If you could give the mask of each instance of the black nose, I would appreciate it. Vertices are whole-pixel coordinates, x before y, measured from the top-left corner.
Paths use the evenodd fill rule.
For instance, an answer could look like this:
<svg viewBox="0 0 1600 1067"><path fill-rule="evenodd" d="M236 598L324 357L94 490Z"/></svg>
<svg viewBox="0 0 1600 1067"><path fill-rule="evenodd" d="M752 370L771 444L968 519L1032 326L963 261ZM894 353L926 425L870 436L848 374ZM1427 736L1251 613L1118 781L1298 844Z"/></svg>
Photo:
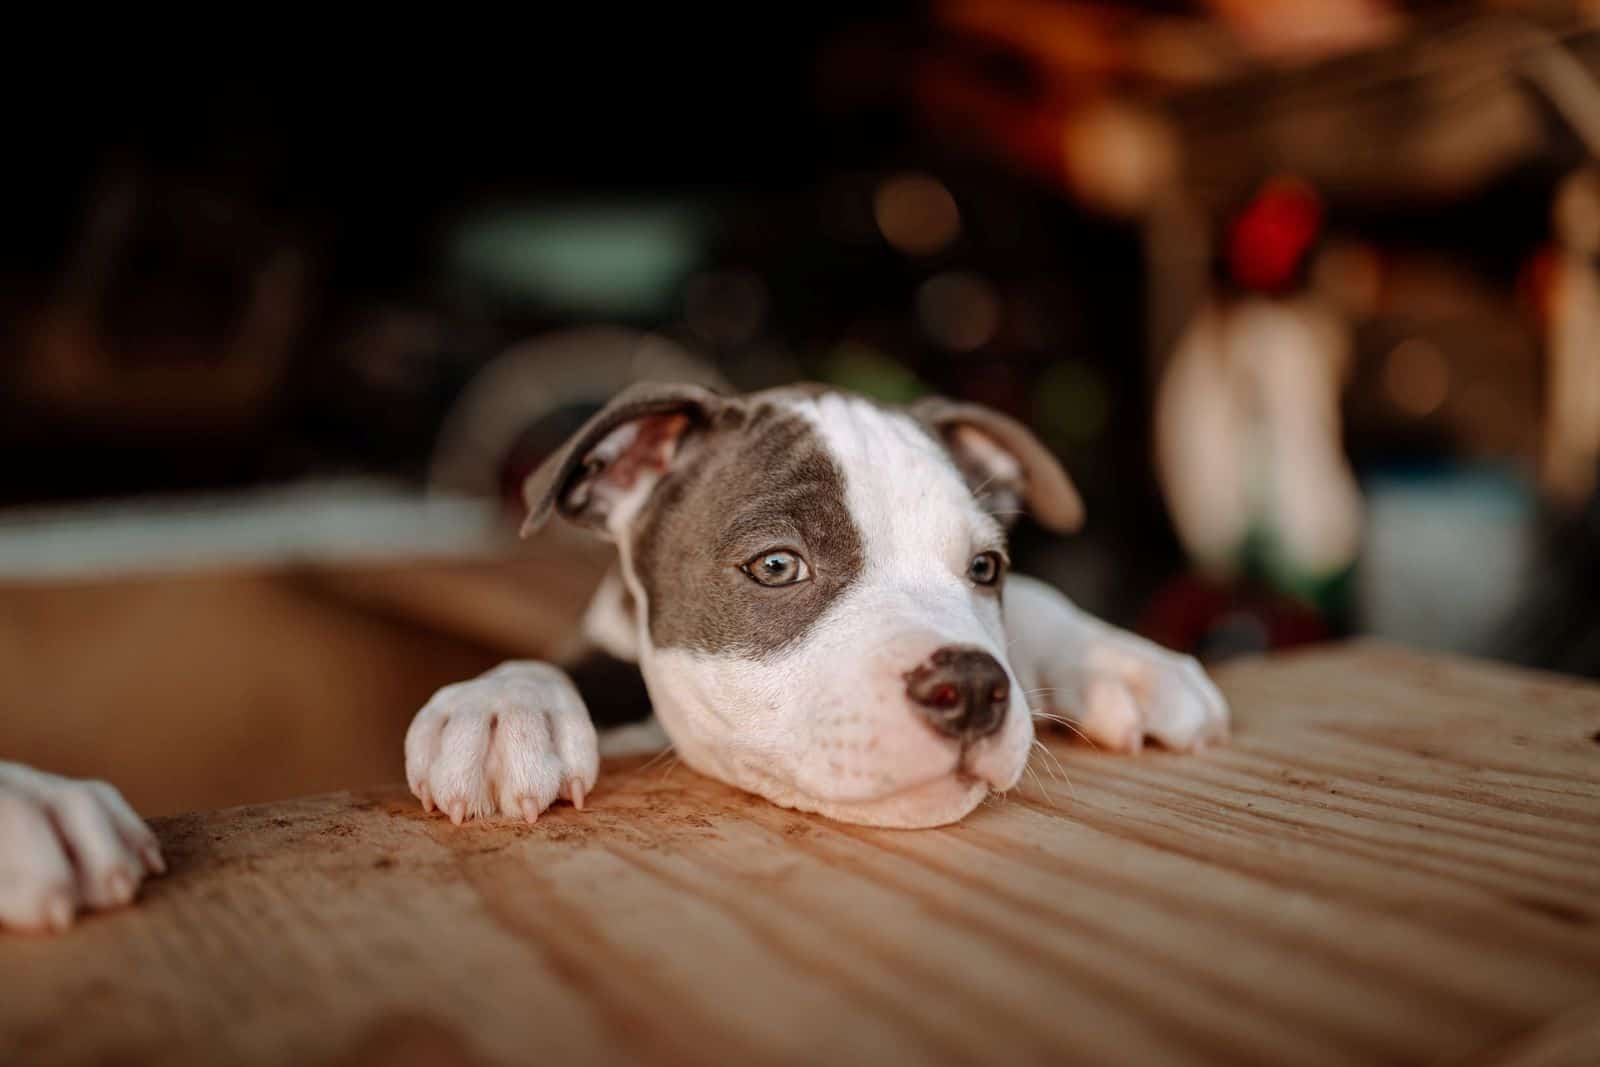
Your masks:
<svg viewBox="0 0 1600 1067"><path fill-rule="evenodd" d="M994 733L1004 721L1009 699L1009 681L1002 665L990 654L979 649L950 646L935 651L927 662L906 674L907 694L934 728L944 735L966 741L976 740Z"/></svg>

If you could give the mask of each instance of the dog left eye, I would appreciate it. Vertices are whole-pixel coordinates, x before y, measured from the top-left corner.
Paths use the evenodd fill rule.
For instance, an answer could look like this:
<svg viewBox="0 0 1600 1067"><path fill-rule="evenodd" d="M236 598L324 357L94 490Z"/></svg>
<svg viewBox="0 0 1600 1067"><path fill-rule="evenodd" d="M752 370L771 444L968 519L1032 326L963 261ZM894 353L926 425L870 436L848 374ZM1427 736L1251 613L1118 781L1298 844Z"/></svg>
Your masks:
<svg viewBox="0 0 1600 1067"><path fill-rule="evenodd" d="M798 554L787 550L770 550L759 554L748 561L741 568L751 579L762 585L772 587L791 585L807 580L810 576L808 566Z"/></svg>
<svg viewBox="0 0 1600 1067"><path fill-rule="evenodd" d="M999 581L1004 569L1004 561L998 552L988 551L976 555L969 565L969 578L976 584L983 586L993 586Z"/></svg>

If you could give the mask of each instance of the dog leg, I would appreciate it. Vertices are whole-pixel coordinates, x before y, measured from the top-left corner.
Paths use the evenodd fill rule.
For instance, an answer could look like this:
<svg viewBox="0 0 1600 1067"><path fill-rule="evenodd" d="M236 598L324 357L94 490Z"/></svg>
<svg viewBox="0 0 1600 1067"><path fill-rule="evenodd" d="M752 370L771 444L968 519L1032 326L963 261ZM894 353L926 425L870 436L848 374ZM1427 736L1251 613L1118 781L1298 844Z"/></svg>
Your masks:
<svg viewBox="0 0 1600 1067"><path fill-rule="evenodd" d="M584 702L565 673L549 664L531 661L507 662L477 678L441 688L414 718L405 741L407 783L428 812L436 806L458 824L469 818L499 813L533 821L560 796L581 809L598 776L598 748L596 732Z"/></svg>
<svg viewBox="0 0 1600 1067"><path fill-rule="evenodd" d="M584 641L609 655L625 662L638 663L638 634L635 604L621 576L619 565L613 565L604 577L593 595L581 621L580 632Z"/></svg>
<svg viewBox="0 0 1600 1067"><path fill-rule="evenodd" d="M1138 752L1148 736L1171 750L1192 751L1227 738L1229 713L1224 698L1196 660L1109 625L1076 608L1060 591L1034 579L1018 575L1009 578L1005 588L1006 631L1012 663L1032 709L1065 715L1096 746L1116 752Z"/></svg>
<svg viewBox="0 0 1600 1067"><path fill-rule="evenodd" d="M0 928L61 931L70 926L78 910L111 908L129 903L146 877L164 872L165 864L156 838L114 787L104 782L71 780L12 763L0 763Z"/></svg>

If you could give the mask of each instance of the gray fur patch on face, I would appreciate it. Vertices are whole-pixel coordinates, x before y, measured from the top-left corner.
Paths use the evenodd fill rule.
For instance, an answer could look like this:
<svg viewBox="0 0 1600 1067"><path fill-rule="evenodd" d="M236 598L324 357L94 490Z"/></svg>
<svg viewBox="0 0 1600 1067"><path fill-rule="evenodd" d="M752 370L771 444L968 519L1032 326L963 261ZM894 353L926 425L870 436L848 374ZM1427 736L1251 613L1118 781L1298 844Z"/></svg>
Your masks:
<svg viewBox="0 0 1600 1067"><path fill-rule="evenodd" d="M646 594L650 637L656 648L679 647L703 652L760 658L776 653L803 637L835 600L860 577L865 558L862 536L846 505L843 474L817 438L812 424L774 399L777 394L763 394L729 406L686 444L679 462L657 487L633 526L630 552L636 575ZM810 580L786 587L765 587L752 580L740 567L757 555L777 548L797 552L810 568Z"/></svg>

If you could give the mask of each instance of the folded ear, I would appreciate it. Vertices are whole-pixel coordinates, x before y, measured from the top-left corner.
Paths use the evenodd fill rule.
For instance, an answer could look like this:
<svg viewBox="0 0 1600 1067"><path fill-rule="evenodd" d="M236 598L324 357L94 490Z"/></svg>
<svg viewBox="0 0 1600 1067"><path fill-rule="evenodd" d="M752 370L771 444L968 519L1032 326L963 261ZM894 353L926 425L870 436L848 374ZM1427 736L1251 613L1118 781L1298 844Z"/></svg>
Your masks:
<svg viewBox="0 0 1600 1067"><path fill-rule="evenodd" d="M604 530L616 505L633 494L646 493L670 467L683 437L691 428L707 423L728 400L698 385L637 383L623 390L527 478L522 491L529 511L521 531L524 538L540 530L554 510L577 524Z"/></svg>
<svg viewBox="0 0 1600 1067"><path fill-rule="evenodd" d="M944 443L979 501L1008 525L1023 504L1041 525L1055 532L1072 532L1081 527L1085 510L1077 490L1056 457L1021 423L990 408L931 396L912 404L909 411Z"/></svg>

